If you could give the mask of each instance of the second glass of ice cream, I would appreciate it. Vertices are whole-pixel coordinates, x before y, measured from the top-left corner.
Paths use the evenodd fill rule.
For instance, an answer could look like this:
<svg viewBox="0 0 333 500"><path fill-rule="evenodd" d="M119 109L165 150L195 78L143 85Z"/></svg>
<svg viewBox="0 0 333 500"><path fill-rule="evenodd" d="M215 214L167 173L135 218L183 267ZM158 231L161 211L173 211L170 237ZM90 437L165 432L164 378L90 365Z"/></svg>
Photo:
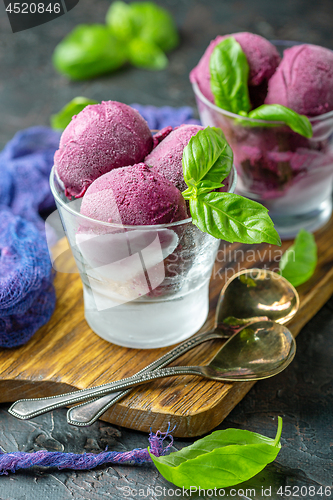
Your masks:
<svg viewBox="0 0 333 500"><path fill-rule="evenodd" d="M271 122L245 118L215 105L210 85L209 61L214 48L230 34L213 40L198 64L190 74L201 120L204 126L216 126L222 129L234 153L234 159L238 174L237 193L258 201L267 207L279 233L282 238L293 238L301 228L313 231L324 225L332 214L333 149L333 52L327 49L311 45L301 45L283 41L271 43L259 36L249 33L237 33L232 35L241 46L247 58L250 69L248 85L250 99L254 109L262 104L279 103L309 117L313 130L313 137L309 139L298 134L285 125ZM278 53L286 48L282 62Z"/></svg>
<svg viewBox="0 0 333 500"><path fill-rule="evenodd" d="M121 168L114 169L113 173L100 176L82 198L73 198L86 189L83 180L91 181L86 157L83 164L79 182L70 175L74 170L69 168L66 178L66 161L56 158L65 173L66 187L53 169L51 177L51 187L71 247L82 278L83 285L85 316L90 327L102 338L125 347L144 348L153 348L170 345L181 341L195 333L205 321L208 313L208 290L211 273L220 241L201 231L190 222L184 198L178 199L180 191L167 182L162 185L149 168L143 164L135 165L125 171ZM73 141L67 147L68 163L81 155L81 145ZM160 196L170 201L170 209L161 213L159 203ZM141 215L135 201L138 197L146 203L146 210ZM235 185L235 173L229 176L228 190L233 192ZM131 116L127 123L131 136L137 127ZM97 161L93 151L94 147L100 147L95 138L88 163ZM109 174L112 178L113 191L107 188ZM125 163L136 163L136 151L133 158L127 158ZM194 132L185 128L185 136ZM156 157L152 156L149 163L154 164ZM168 165L172 176L176 175ZM156 156L156 147L151 154ZM179 149L184 148L180 140ZM133 141L131 137L131 146L134 151ZM144 140L152 140L151 135ZM119 183L114 181L119 175Z"/></svg>

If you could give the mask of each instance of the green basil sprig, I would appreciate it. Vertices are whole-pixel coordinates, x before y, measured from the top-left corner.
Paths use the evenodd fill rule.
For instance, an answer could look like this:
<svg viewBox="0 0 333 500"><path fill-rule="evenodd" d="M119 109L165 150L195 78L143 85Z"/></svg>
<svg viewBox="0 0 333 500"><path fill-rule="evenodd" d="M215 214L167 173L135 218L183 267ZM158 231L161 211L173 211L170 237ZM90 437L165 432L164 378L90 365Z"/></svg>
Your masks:
<svg viewBox="0 0 333 500"><path fill-rule="evenodd" d="M263 105L249 112L247 116L250 118L271 121L277 121L284 122L288 126L294 131L303 136L307 138L311 138L313 134L312 126L309 120L305 115L301 115L291 109L281 105L277 104L272 104L270 105Z"/></svg>
<svg viewBox="0 0 333 500"><path fill-rule="evenodd" d="M57 70L74 80L88 79L104 73L113 71L117 69L125 63L127 59L127 52L123 43L113 36L106 26L97 24L91 25L79 25L60 42L55 49L53 56L53 63Z"/></svg>
<svg viewBox="0 0 333 500"><path fill-rule="evenodd" d="M214 49L210 58L210 81L211 89L214 99L216 105L226 110L245 117L269 121L278 121L283 123L299 134L308 138L312 137L313 133L311 124L309 120L305 115L301 115L289 108L278 104L263 105L251 111L248 89L248 82L249 66L245 55L239 43L232 37L228 37L220 42ZM258 126L262 127L275 126L271 124L260 123L254 124L248 121L239 119L237 122L243 126Z"/></svg>
<svg viewBox="0 0 333 500"><path fill-rule="evenodd" d="M87 79L116 70L127 61L141 68L157 70L163 69L169 64L165 53L175 48L179 43L179 37L175 23L171 15L163 8L149 1L145 2L136 2L129 4L119 0L112 3L106 15L106 25L97 24L89 25L79 25L57 45L53 55L53 62L56 69L61 73L74 80Z"/></svg>
<svg viewBox="0 0 333 500"><path fill-rule="evenodd" d="M295 286L298 286L307 281L314 273L317 263L317 246L313 235L302 228L297 235L294 242L283 255L279 263L280 273L291 283Z"/></svg>
<svg viewBox="0 0 333 500"><path fill-rule="evenodd" d="M228 37L219 43L214 49L211 55L210 60L211 89L217 106L236 114L243 112L247 113L250 109L250 102L248 88L248 84L249 66L245 55L241 48L240 44L232 37Z"/></svg>
<svg viewBox="0 0 333 500"><path fill-rule="evenodd" d="M184 179L187 185L195 187L199 183L206 181L210 181L214 183L219 183L228 176L232 168L233 160L233 153L221 129L213 127L208 127L203 130L199 130L195 136L191 138L188 144L184 149L182 159Z"/></svg>
<svg viewBox="0 0 333 500"><path fill-rule="evenodd" d="M51 115L50 119L51 127L54 129L64 130L70 122L73 116L78 114L81 111L88 105L97 104L97 101L88 99L84 97L79 96L74 98L61 109L57 114Z"/></svg>
<svg viewBox="0 0 333 500"><path fill-rule="evenodd" d="M275 460L281 448L280 440L282 429L282 419L278 416L278 427L275 439L271 439L262 435L245 430L231 429L216 431L191 445L166 456L156 457L149 451L151 457L155 465L163 477L177 486L187 488L195 486L205 489L224 488L238 484L251 478L257 474L269 463Z"/></svg>
<svg viewBox="0 0 333 500"><path fill-rule="evenodd" d="M280 245L281 241L268 214L268 210L260 204L236 194L214 191L222 186L222 182L229 174L232 168L233 154L220 128L207 127L191 138L188 144L184 149L182 158L184 179L188 187L182 194L189 203L192 221L201 231L206 232L217 238L231 242L254 243L265 242Z"/></svg>

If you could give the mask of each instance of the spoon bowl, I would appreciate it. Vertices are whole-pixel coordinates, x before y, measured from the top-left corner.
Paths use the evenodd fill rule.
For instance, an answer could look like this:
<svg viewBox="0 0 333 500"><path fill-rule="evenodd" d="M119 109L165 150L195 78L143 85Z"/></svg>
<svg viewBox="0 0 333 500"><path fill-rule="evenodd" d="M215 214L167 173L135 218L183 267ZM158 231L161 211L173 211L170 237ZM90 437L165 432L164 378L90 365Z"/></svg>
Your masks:
<svg viewBox="0 0 333 500"><path fill-rule="evenodd" d="M295 288L282 276L272 271L264 269L250 269L241 271L233 275L224 286L221 291L219 298L216 314L215 326L230 324L240 324L248 322L249 318L260 317L267 317L272 320L281 324L285 324L293 318L299 307L299 297Z"/></svg>
<svg viewBox="0 0 333 500"><path fill-rule="evenodd" d="M284 326L272 321L260 321L245 327L227 341L206 367L202 367L202 375L215 380L246 381L254 380L258 380L271 377L283 371L290 363L294 357L296 350L296 342L290 331Z"/></svg>

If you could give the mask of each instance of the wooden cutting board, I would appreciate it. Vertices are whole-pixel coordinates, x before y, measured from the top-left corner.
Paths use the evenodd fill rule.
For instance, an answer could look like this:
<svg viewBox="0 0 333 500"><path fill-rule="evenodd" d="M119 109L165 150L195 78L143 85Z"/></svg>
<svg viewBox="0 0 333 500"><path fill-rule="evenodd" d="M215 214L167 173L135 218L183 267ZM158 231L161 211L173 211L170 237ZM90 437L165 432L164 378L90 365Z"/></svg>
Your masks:
<svg viewBox="0 0 333 500"><path fill-rule="evenodd" d="M19 349L0 349L0 402L12 402L19 398L42 397L98 385L132 375L169 350L171 347L149 350L141 350L125 348L109 343L92 332L84 318L82 288L79 274L58 273L55 279L57 298L56 309L50 321L36 333L30 341ZM102 419L111 423L146 432L166 429L169 421L176 428L173 434L179 437L197 436L209 431L218 425L253 386L254 382L227 384L205 380L199 377L185 376L161 379L136 388L126 397L118 402L103 415ZM225 281L243 268L264 267L277 270L279 258L292 242L285 241L281 248L264 244L258 245L222 244L213 271L210 290L210 314L202 330L213 327L215 310L219 293ZM314 276L306 283L298 287L300 298L300 311L288 326L295 336L333 294L333 248L331 243L333 232L333 219L327 225L315 234L318 247L319 262ZM220 340L207 342L185 354L172 364L203 364L210 360L221 344ZM55 250L58 255L67 247L67 239L59 241ZM69 270L76 267L72 258L67 264Z"/></svg>

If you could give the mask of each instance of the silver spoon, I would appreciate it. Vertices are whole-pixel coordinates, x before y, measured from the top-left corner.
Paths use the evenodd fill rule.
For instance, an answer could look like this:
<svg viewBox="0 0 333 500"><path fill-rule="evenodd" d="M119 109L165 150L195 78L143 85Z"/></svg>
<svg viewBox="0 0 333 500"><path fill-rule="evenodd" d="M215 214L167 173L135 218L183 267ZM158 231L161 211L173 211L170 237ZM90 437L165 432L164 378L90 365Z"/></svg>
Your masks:
<svg viewBox="0 0 333 500"><path fill-rule="evenodd" d="M223 287L219 297L215 318L215 325L213 330L196 335L173 349L137 373L139 374L166 366L186 352L205 341L218 338L228 338L246 324L250 322L249 317L253 321L260 319L271 319L283 324L290 320L297 312L299 305L299 298L296 290L285 278L269 270L252 269L239 272L233 275ZM98 398L70 408L67 413L67 423L78 426L88 426L95 422L105 411L130 392L131 388L121 392L108 394L102 398ZM234 322L234 326L229 324Z"/></svg>
<svg viewBox="0 0 333 500"><path fill-rule="evenodd" d="M209 379L227 382L252 381L272 377L286 368L292 360L295 354L296 348L295 340L290 331L284 326L269 320L256 322L244 327L227 340L207 366L178 366L147 372L97 387L78 391L59 396L52 396L47 398L23 399L14 403L8 411L16 417L23 419L30 418L54 409L108 393L139 385L159 378L180 375L198 375Z"/></svg>

